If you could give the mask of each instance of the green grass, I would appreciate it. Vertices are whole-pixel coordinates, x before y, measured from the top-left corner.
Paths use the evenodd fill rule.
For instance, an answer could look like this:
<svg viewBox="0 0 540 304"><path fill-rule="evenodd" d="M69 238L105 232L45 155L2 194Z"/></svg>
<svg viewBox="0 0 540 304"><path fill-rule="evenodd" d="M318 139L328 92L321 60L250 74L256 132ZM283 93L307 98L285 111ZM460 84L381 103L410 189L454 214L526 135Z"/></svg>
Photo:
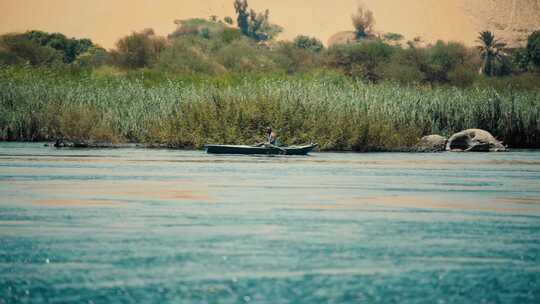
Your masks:
<svg viewBox="0 0 540 304"><path fill-rule="evenodd" d="M318 142L322 150L348 150L363 151L408 149L423 135L434 133L446 135L468 128L484 128L512 146L540 147L540 91L497 90L489 88L472 89L409 87L386 83L370 85L352 81L336 74L328 73L304 76L262 76L258 75L172 78L149 74L82 73L74 74L23 67L0 67L0 138L12 140L52 140L60 137L74 141L97 141L159 143L175 147L199 148L206 143L249 144L262 140L264 126L271 126L278 131L281 140L288 144Z"/></svg>

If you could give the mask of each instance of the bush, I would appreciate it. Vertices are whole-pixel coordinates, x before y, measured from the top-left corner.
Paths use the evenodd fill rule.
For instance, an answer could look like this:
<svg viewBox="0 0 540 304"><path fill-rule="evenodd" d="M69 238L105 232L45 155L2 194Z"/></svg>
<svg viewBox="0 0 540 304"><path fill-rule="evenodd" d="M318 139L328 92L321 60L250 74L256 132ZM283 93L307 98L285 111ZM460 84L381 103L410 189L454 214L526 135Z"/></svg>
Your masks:
<svg viewBox="0 0 540 304"><path fill-rule="evenodd" d="M175 20L176 28L174 32L168 35L168 39L174 39L183 37L188 36L200 36L207 39L216 35L224 31L227 27L223 23L207 20L200 18L192 18L194 19L179 20Z"/></svg>
<svg viewBox="0 0 540 304"><path fill-rule="evenodd" d="M540 72L540 31L536 31L529 35L527 42L527 49L528 57L532 63L532 64L536 66L536 67Z"/></svg>
<svg viewBox="0 0 540 304"><path fill-rule="evenodd" d="M462 88L468 87L472 85L476 79L477 75L471 67L461 64L456 67L448 73L448 80L451 85Z"/></svg>
<svg viewBox="0 0 540 304"><path fill-rule="evenodd" d="M467 49L462 44L455 42L450 42L446 43L439 40L433 47L427 49L428 61L424 71L427 81L431 83L447 83L449 80L449 73L459 65L465 64L468 53Z"/></svg>
<svg viewBox="0 0 540 304"><path fill-rule="evenodd" d="M166 45L166 42L164 38L155 36L153 29L147 29L140 32L135 32L130 35L120 39L116 44L117 48L112 54L114 60L119 66L130 69L134 69L147 67L156 61L159 55L164 49Z"/></svg>
<svg viewBox="0 0 540 304"><path fill-rule="evenodd" d="M78 56L77 60L74 62L78 65L82 67L96 68L110 63L111 61L110 55L105 49L98 46L92 46L89 50L82 54Z"/></svg>
<svg viewBox="0 0 540 304"><path fill-rule="evenodd" d="M40 31L29 31L21 35L22 37L39 45L52 48L62 53L64 62L66 63L70 63L74 62L79 55L87 51L94 45L90 39L82 39L68 38L64 35L60 33L48 33Z"/></svg>
<svg viewBox="0 0 540 304"><path fill-rule="evenodd" d="M312 52L305 49L300 49L296 47L296 45L290 42L279 42L272 50L272 56L274 61L281 70L289 74L307 71L316 67L319 63L318 56Z"/></svg>
<svg viewBox="0 0 540 304"><path fill-rule="evenodd" d="M171 45L161 52L158 60L156 64L157 69L171 73L205 74L212 75L218 74L226 72L225 68L206 53L205 49L206 45L201 43L197 40L192 38L175 39Z"/></svg>
<svg viewBox="0 0 540 304"><path fill-rule="evenodd" d="M240 73L244 73L254 71L258 71L262 72L267 71L271 71L275 69L275 65L269 56L269 50L263 46L256 45L252 40L245 39L236 40L220 49L216 51L213 57L217 62L225 67L228 71Z"/></svg>
<svg viewBox="0 0 540 304"><path fill-rule="evenodd" d="M308 36L300 35L295 38L293 42L296 47L314 52L320 52L324 47L321 41L315 38L310 37Z"/></svg>
<svg viewBox="0 0 540 304"><path fill-rule="evenodd" d="M362 79L369 82L376 82L382 78L382 74L379 69L380 65L388 62L395 51L395 48L379 40L372 40L359 43L338 45L333 46L328 50L326 58L328 66L342 69L346 75Z"/></svg>
<svg viewBox="0 0 540 304"><path fill-rule="evenodd" d="M48 46L43 46L29 39L23 34L6 34L1 37L0 44L3 51L3 55L0 55L5 64L26 63L35 66L49 66L62 62L63 57L62 53Z"/></svg>

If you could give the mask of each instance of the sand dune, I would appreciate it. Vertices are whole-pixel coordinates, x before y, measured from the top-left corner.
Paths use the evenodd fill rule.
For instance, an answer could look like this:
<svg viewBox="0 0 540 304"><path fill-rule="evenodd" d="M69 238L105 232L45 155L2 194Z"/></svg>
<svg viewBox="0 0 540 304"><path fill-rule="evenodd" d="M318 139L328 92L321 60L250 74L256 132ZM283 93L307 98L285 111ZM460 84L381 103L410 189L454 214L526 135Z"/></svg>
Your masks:
<svg viewBox="0 0 540 304"><path fill-rule="evenodd" d="M162 0L158 1L146 0L120 0L110 1L104 0L84 1L62 0L37 1L29 0L2 0L0 4L0 32L23 31L30 29L41 29L47 31L59 31L71 36L90 38L106 47L113 47L116 40L132 31L150 27L160 34L166 34L172 31L174 27L173 20L214 15L221 17L235 15L231 0ZM404 34L409 39L418 36L423 37L425 41L433 41L437 39L462 41L468 44L473 44L478 31L482 29L493 29L514 43L520 43L528 29L540 28L540 19L536 13L540 12L540 0L478 0L474 1L460 0L447 1L433 0L409 0L405 1L385 0L363 0L364 4L373 10L377 21L376 30L384 32L396 32ZM342 0L338 1L318 0L249 0L250 6L258 10L270 9L272 21L283 26L286 30L280 37L284 39L290 39L299 34L309 34L326 42L330 36L337 32L351 29L350 14L358 7L359 0Z"/></svg>

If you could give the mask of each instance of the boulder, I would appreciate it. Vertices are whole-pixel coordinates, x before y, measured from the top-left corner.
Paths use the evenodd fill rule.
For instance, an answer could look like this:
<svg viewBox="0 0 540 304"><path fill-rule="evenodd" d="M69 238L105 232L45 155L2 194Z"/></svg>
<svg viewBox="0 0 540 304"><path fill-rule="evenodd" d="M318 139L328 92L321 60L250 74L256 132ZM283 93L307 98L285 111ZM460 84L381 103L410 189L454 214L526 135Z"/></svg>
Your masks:
<svg viewBox="0 0 540 304"><path fill-rule="evenodd" d="M444 137L439 135L433 134L434 135L429 135L422 137L416 147L417 151L422 152L438 152L445 151L447 140L448 139Z"/></svg>
<svg viewBox="0 0 540 304"><path fill-rule="evenodd" d="M493 152L506 151L507 149L501 142L497 140L487 131L479 129L467 129L451 136L448 140L446 147L446 151L459 151L482 152Z"/></svg>
<svg viewBox="0 0 540 304"><path fill-rule="evenodd" d="M327 43L328 47L335 46L333 45L346 44L353 43L357 41L356 34L354 31L342 31L335 34L330 37Z"/></svg>

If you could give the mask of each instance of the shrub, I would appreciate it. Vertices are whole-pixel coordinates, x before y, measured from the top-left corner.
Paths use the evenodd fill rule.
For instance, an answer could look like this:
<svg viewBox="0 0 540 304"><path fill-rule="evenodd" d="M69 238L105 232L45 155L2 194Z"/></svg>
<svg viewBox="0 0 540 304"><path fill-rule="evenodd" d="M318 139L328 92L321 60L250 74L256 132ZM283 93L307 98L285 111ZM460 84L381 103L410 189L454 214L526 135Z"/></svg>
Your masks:
<svg viewBox="0 0 540 304"><path fill-rule="evenodd" d="M540 31L535 31L528 36L527 45L527 49L528 57L530 60L536 67L540 72Z"/></svg>
<svg viewBox="0 0 540 304"><path fill-rule="evenodd" d="M451 70L448 74L448 80L451 85L463 88L471 86L474 82L477 76L477 75L471 67L461 64Z"/></svg>
<svg viewBox="0 0 540 304"><path fill-rule="evenodd" d="M218 63L205 52L205 44L200 44L198 40L191 38L175 39L171 45L161 52L155 67L160 70L172 73L198 73L212 75L223 73L226 71L224 67Z"/></svg>
<svg viewBox="0 0 540 304"><path fill-rule="evenodd" d="M449 73L459 65L463 65L465 63L467 56L467 49L462 44L455 42L450 42L446 43L439 40L433 47L427 49L428 61L424 72L426 76L426 80L431 83L445 83L449 81Z"/></svg>
<svg viewBox="0 0 540 304"><path fill-rule="evenodd" d="M306 36L302 35L300 35L295 38L293 42L296 47L314 52L320 52L324 47L321 41L313 37Z"/></svg>
<svg viewBox="0 0 540 304"><path fill-rule="evenodd" d="M306 71L312 68L315 68L318 62L317 57L314 53L308 50L301 48L296 47L296 45L290 42L279 42L273 47L272 51L273 59L279 68L289 74L296 73L302 71Z"/></svg>
<svg viewBox="0 0 540 304"><path fill-rule="evenodd" d="M327 63L329 66L341 69L349 76L360 78L366 81L372 82L376 82L381 79L382 75L381 71L378 69L381 64L388 62L395 50L395 48L379 40L372 40L359 43L339 45L334 46L329 49L326 57Z"/></svg>
<svg viewBox="0 0 540 304"><path fill-rule="evenodd" d="M1 37L0 44L2 47L4 55L2 55L5 64L24 63L28 63L34 66L50 66L54 64L62 62L63 54L49 46L43 46L29 39L23 34L6 34Z"/></svg>
<svg viewBox="0 0 540 304"><path fill-rule="evenodd" d="M135 32L130 35L120 39L116 44L117 48L112 54L115 61L121 67L132 69L147 67L156 61L160 53L164 50L166 43L164 38L155 36L153 29L147 29L140 32Z"/></svg>
<svg viewBox="0 0 540 304"><path fill-rule="evenodd" d="M110 63L111 61L110 55L105 49L98 46L93 46L83 54L79 55L75 63L82 67L87 67L96 68Z"/></svg>
<svg viewBox="0 0 540 304"><path fill-rule="evenodd" d="M62 53L64 62L66 63L70 63L74 62L79 55L87 51L94 45L90 39L82 39L68 38L64 35L60 33L49 33L33 30L20 35L26 39L33 42L46 47L50 47Z"/></svg>
<svg viewBox="0 0 540 304"><path fill-rule="evenodd" d="M262 46L259 46L250 40L246 39L239 40L236 40L216 51L213 56L216 61L228 70L232 72L243 73L254 71L270 71L275 69L275 64L268 55L269 50Z"/></svg>

